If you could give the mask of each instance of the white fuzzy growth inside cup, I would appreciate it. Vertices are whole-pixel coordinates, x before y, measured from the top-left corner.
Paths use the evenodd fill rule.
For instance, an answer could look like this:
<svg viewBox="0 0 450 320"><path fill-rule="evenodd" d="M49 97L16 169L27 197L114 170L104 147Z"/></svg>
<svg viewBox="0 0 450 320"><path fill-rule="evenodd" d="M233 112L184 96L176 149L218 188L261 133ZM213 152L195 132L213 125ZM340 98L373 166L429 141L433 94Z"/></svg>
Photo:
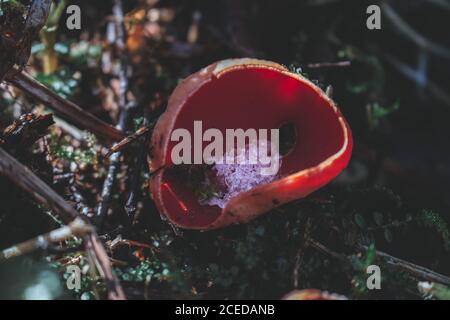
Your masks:
<svg viewBox="0 0 450 320"><path fill-rule="evenodd" d="M216 189L220 190L213 196L206 199L200 199L200 204L224 208L228 201L239 194L247 191L260 185L269 183L279 178L279 169L281 166L281 158L277 151L274 155L270 154L272 161L275 159L278 161L277 170L272 174L262 174L264 168L268 168L271 164L266 164L268 161L262 161L258 152L258 143L252 143L239 150L235 149L226 153L224 162L223 160L213 165L212 169L215 175L214 180L206 178L202 186L206 188L212 186ZM270 141L259 141L259 148L265 148L270 153L274 151L270 147Z"/></svg>

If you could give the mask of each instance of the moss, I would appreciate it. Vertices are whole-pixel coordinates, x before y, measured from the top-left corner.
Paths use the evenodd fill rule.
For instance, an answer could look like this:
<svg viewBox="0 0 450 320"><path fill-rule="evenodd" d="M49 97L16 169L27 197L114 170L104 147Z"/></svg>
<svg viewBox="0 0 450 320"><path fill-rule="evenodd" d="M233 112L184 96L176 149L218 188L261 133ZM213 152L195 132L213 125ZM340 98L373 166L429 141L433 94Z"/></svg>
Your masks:
<svg viewBox="0 0 450 320"><path fill-rule="evenodd" d="M254 299L278 299L294 288L294 280L296 272L300 289L312 287L345 295L351 298L382 299L409 298L420 298L416 280L388 264L375 254L375 244L378 250L395 253L394 249L405 236L408 242L408 231L412 230L415 238L419 233L424 237L435 234L435 230L423 226L418 233L415 228L420 227L416 219L410 216L402 205L399 197L386 188L374 188L339 190L329 186L315 194L312 198L286 205L248 224L204 233L185 231L182 237L174 237L170 230L163 230L146 241L156 246L159 251L148 256L148 261L142 262L130 269L122 269L127 281L144 281L149 274L156 282L151 282L150 287L157 288L159 293L171 298ZM301 247L307 221L312 225L309 235L331 250L348 257L348 261L344 262L311 247ZM366 285L367 278L366 267L372 264L378 264L382 271L382 290L367 290ZM373 243L367 252L361 252L359 244ZM442 243L436 241L426 244L427 247L442 247ZM387 227L392 234L391 242L384 239ZM298 266L295 257L300 253L304 256ZM435 216L428 215L426 221L437 221ZM168 270L166 275L161 274L164 269ZM355 222L363 218L365 223ZM360 218L355 219L355 211Z"/></svg>
<svg viewBox="0 0 450 320"><path fill-rule="evenodd" d="M51 135L50 152L57 158L75 162L79 165L96 165L98 161L98 157L97 152L95 148L97 141L94 135L90 134L87 134L84 141L82 141L79 147L75 148L71 145L70 140L66 139L61 139L54 133Z"/></svg>
<svg viewBox="0 0 450 320"><path fill-rule="evenodd" d="M440 235L447 250L450 248L450 244L449 231L448 226L444 219L438 214L432 211L427 210L423 210L418 219L419 223L425 227L434 230L439 235Z"/></svg>

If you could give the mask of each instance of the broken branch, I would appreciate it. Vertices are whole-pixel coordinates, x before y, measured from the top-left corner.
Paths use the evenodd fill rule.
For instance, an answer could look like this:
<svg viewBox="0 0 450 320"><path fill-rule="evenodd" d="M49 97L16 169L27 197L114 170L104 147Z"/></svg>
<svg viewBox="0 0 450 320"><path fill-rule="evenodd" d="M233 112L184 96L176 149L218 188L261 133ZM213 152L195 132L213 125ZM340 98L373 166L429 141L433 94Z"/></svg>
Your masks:
<svg viewBox="0 0 450 320"><path fill-rule="evenodd" d="M82 236L95 230L89 225L81 218L77 218L68 225L39 236L33 239L26 241L3 250L0 253L0 261L27 254L32 252L38 249L45 249L51 244L60 242L68 239L74 236Z"/></svg>
<svg viewBox="0 0 450 320"><path fill-rule="evenodd" d="M423 267L401 259L395 257L381 251L376 250L376 255L386 260L387 264L397 267L410 274L417 278L422 279L433 282L442 283L440 284L450 285L450 277L445 276L427 268ZM366 250L369 248L366 246L361 246L362 249Z"/></svg>
<svg viewBox="0 0 450 320"><path fill-rule="evenodd" d="M62 219L64 223L69 224L79 216L75 209L70 206L67 202L52 189L27 168L20 163L0 147L0 175L5 176L22 189L29 194L38 202L53 210ZM113 273L110 264L109 259L103 246L98 238L97 232L92 232L85 237L86 249L91 252L98 262L100 273L107 285L108 294L108 298L114 300L118 299L123 300L125 296L118 280Z"/></svg>
<svg viewBox="0 0 450 320"><path fill-rule="evenodd" d="M74 123L80 127L90 131L99 136L114 141L118 141L124 138L123 133L118 129L108 124L87 112L75 104L61 97L36 80L27 73L23 71L18 73L13 71L7 75L6 80L18 88L22 90L28 95L47 106L53 109L65 119Z"/></svg>
<svg viewBox="0 0 450 320"><path fill-rule="evenodd" d="M427 268L423 267L401 259L392 256L386 253L377 250L376 253L377 256L384 259L388 265L394 266L411 275L415 278L422 279L433 282L442 283L440 284L450 285L450 277L445 276ZM343 254L335 252L331 250L318 241L308 237L307 241L310 245L312 247L319 251L345 263L350 263L349 257ZM364 251L368 250L368 246L362 246L362 245L358 247Z"/></svg>

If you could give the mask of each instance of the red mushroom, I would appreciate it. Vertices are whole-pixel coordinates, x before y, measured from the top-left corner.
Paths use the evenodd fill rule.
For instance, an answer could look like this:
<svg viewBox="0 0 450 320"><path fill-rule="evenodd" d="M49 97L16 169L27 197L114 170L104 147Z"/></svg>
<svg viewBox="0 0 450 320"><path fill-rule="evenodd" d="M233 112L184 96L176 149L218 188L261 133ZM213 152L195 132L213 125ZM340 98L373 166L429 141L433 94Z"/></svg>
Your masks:
<svg viewBox="0 0 450 320"><path fill-rule="evenodd" d="M305 289L303 290L295 290L289 293L282 298L282 300L349 300L344 296L339 295L332 293L325 292L315 289Z"/></svg>
<svg viewBox="0 0 450 320"><path fill-rule="evenodd" d="M281 65L267 61L244 58L221 61L207 67L185 79L175 90L170 98L166 112L160 117L153 132L150 168L155 173L150 180L150 189L154 200L161 214L165 216L176 226L189 229L210 230L236 223L244 223L275 207L306 196L330 182L346 167L351 157L352 145L351 130L333 101L318 87L300 75L291 72ZM184 176L177 171L170 155L176 143L170 137L175 129L183 128L194 134L194 121L202 121L203 129L216 128L223 132L227 129L240 128L244 130L251 128L271 130L283 127L287 123L294 128L295 141L289 152L283 155L277 176L271 182L267 181L234 195L222 208L217 205L206 205L200 201L195 189L187 180L192 178ZM185 166L194 168L199 166L194 164ZM220 185L216 178L215 183Z"/></svg>

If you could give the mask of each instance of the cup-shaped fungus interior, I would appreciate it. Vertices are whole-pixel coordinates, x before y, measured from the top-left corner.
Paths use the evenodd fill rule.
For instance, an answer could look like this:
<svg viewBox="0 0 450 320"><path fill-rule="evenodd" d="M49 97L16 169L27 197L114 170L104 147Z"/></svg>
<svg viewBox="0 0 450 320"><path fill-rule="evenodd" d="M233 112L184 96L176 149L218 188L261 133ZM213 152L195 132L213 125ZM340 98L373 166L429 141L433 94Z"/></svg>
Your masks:
<svg viewBox="0 0 450 320"><path fill-rule="evenodd" d="M295 129L294 143L290 142L290 149L282 158L278 174L278 179L316 166L340 150L344 140L344 133L333 106L307 81L291 73L269 68L247 67L226 72L208 82L187 99L176 119L173 129L183 128L189 131L194 141L194 121L201 121L203 132L211 128L219 129L225 138L227 129L268 129L278 129L287 123ZM186 182L186 177L177 173L171 158L171 151L178 142L170 140L166 155L166 168L162 176L161 189L161 196L171 220L183 226L200 228L209 225L218 218L222 211L220 207L201 204L195 189L192 185ZM203 148L211 142L202 142ZM194 164L182 166L200 166ZM193 141L192 158L194 151ZM283 141L278 142L283 146Z"/></svg>

